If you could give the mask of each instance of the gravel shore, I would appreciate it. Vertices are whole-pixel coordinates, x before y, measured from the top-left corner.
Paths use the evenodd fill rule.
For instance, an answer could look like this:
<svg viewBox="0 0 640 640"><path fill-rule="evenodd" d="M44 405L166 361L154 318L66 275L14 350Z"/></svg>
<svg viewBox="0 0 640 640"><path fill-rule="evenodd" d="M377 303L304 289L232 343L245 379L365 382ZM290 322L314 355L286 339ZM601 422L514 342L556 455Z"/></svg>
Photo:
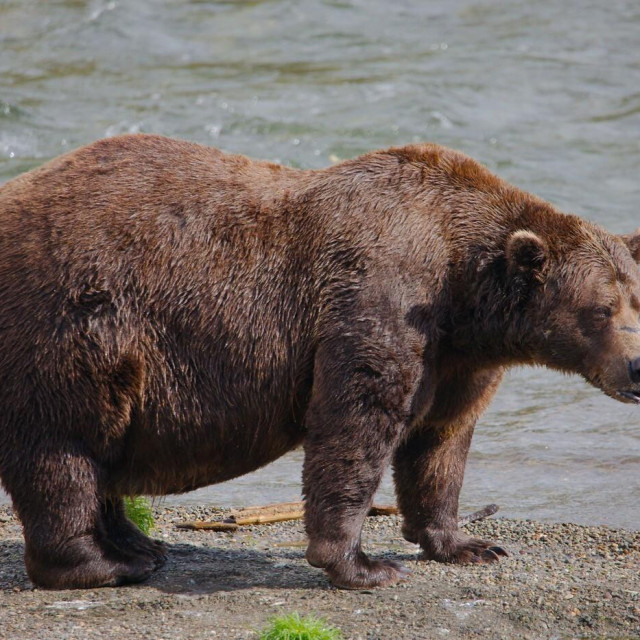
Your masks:
<svg viewBox="0 0 640 640"><path fill-rule="evenodd" d="M412 570L409 580L393 587L375 590L343 591L331 587L322 571L310 567L304 559L304 533L301 521L249 527L232 533L177 530L175 523L183 520L222 518L225 511L211 508L156 508L157 526L154 536L168 542L171 551L167 565L144 584L119 588L52 592L33 589L24 570L22 529L9 508L0 507L0 638L30 640L112 638L196 639L203 638L258 638L257 630L273 615L295 611L323 616L349 639L516 638L640 638L640 533L597 527L492 519L466 526L467 532L499 542L511 555L492 566L457 566L418 562L417 547L402 540L397 517L368 518L363 538L368 553L397 558Z"/></svg>

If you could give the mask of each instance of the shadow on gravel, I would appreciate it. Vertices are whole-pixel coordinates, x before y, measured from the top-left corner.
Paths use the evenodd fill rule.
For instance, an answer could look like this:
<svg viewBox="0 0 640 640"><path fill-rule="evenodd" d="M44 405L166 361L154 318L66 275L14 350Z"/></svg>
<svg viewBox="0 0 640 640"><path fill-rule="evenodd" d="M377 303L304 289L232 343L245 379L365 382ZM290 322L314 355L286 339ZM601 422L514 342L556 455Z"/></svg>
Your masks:
<svg viewBox="0 0 640 640"><path fill-rule="evenodd" d="M331 585L323 572L308 565L304 557L304 551L283 549L271 550L208 548L185 544L169 545L169 557L166 565L140 586L148 585L170 594L208 594L257 588L274 589L327 589Z"/></svg>
<svg viewBox="0 0 640 640"><path fill-rule="evenodd" d="M31 588L31 583L26 573L24 562L24 543L12 541L4 541L0 543L0 590L11 590L18 588L22 590Z"/></svg>
<svg viewBox="0 0 640 640"><path fill-rule="evenodd" d="M256 587L279 589L320 589L329 587L329 583L323 573L307 564L302 551L278 550L274 552L266 550L207 548L185 544L169 545L169 557L165 566L159 570L146 582L126 588L139 588L152 587L170 594L203 594L248 589ZM8 591L33 589L26 572L24 561L24 543L5 541L0 543L0 590Z"/></svg>
<svg viewBox="0 0 640 640"><path fill-rule="evenodd" d="M304 557L304 550L281 548L269 550L238 548L240 549L211 548L181 543L169 545L169 556L166 565L151 576L146 582L126 587L140 589L151 587L169 594L210 594L258 588L267 589L303 589L324 590L332 588L324 572L308 565ZM24 544L12 541L0 542L0 590L10 591L15 589L28 590L32 588L24 566ZM387 554L375 554L394 558L407 566L417 558L414 554L391 553Z"/></svg>

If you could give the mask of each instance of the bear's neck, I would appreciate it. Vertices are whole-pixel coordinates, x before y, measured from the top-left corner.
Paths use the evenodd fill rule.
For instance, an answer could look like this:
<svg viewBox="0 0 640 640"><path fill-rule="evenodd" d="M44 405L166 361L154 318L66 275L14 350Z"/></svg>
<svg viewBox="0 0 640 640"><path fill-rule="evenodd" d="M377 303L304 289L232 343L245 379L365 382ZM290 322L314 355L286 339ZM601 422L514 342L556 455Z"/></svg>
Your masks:
<svg viewBox="0 0 640 640"><path fill-rule="evenodd" d="M532 293L509 278L505 250L507 239L514 231L526 229L545 236L548 229L573 217L556 212L551 206L532 198L525 201L528 207L499 207L492 203L491 215L481 216L472 215L448 225L447 234L452 243L454 254L449 281L453 309L446 332L445 346L467 355L478 367L504 366L533 363L534 359L534 332L528 324L531 320L526 307Z"/></svg>

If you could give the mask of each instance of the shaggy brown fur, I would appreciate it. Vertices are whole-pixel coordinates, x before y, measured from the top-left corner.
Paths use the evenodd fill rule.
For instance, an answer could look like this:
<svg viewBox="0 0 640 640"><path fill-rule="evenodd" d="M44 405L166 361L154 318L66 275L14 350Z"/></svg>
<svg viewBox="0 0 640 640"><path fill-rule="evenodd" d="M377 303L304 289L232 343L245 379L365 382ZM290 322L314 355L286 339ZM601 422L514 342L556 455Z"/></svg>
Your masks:
<svg viewBox="0 0 640 640"><path fill-rule="evenodd" d="M121 495L182 492L244 474L303 444L309 562L326 570L335 585L352 588L391 584L405 574L397 563L370 559L360 550L360 529L386 465L392 462L406 538L420 544L427 558L451 562L492 562L505 552L488 542L468 538L456 530L458 497L474 425L498 386L504 368L515 363L541 364L581 375L613 397L633 403L640 400L640 276L640 232L620 238L506 184L466 156L438 146L420 145L375 152L321 171L299 171L157 136L137 135L103 140L56 159L0 188L0 476L24 525L27 571L35 584L49 588L94 587L142 580L164 561L164 548L141 534L124 517Z"/></svg>

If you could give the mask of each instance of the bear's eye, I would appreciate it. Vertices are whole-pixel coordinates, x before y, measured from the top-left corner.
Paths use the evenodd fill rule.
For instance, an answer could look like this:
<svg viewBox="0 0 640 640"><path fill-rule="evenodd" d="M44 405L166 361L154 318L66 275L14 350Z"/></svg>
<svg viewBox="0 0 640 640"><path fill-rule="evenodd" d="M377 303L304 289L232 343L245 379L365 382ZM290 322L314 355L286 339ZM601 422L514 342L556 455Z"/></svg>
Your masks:
<svg viewBox="0 0 640 640"><path fill-rule="evenodd" d="M612 309L609 307L601 306L603 307L597 307L594 311L594 316L599 320L607 320L611 318L613 314Z"/></svg>

